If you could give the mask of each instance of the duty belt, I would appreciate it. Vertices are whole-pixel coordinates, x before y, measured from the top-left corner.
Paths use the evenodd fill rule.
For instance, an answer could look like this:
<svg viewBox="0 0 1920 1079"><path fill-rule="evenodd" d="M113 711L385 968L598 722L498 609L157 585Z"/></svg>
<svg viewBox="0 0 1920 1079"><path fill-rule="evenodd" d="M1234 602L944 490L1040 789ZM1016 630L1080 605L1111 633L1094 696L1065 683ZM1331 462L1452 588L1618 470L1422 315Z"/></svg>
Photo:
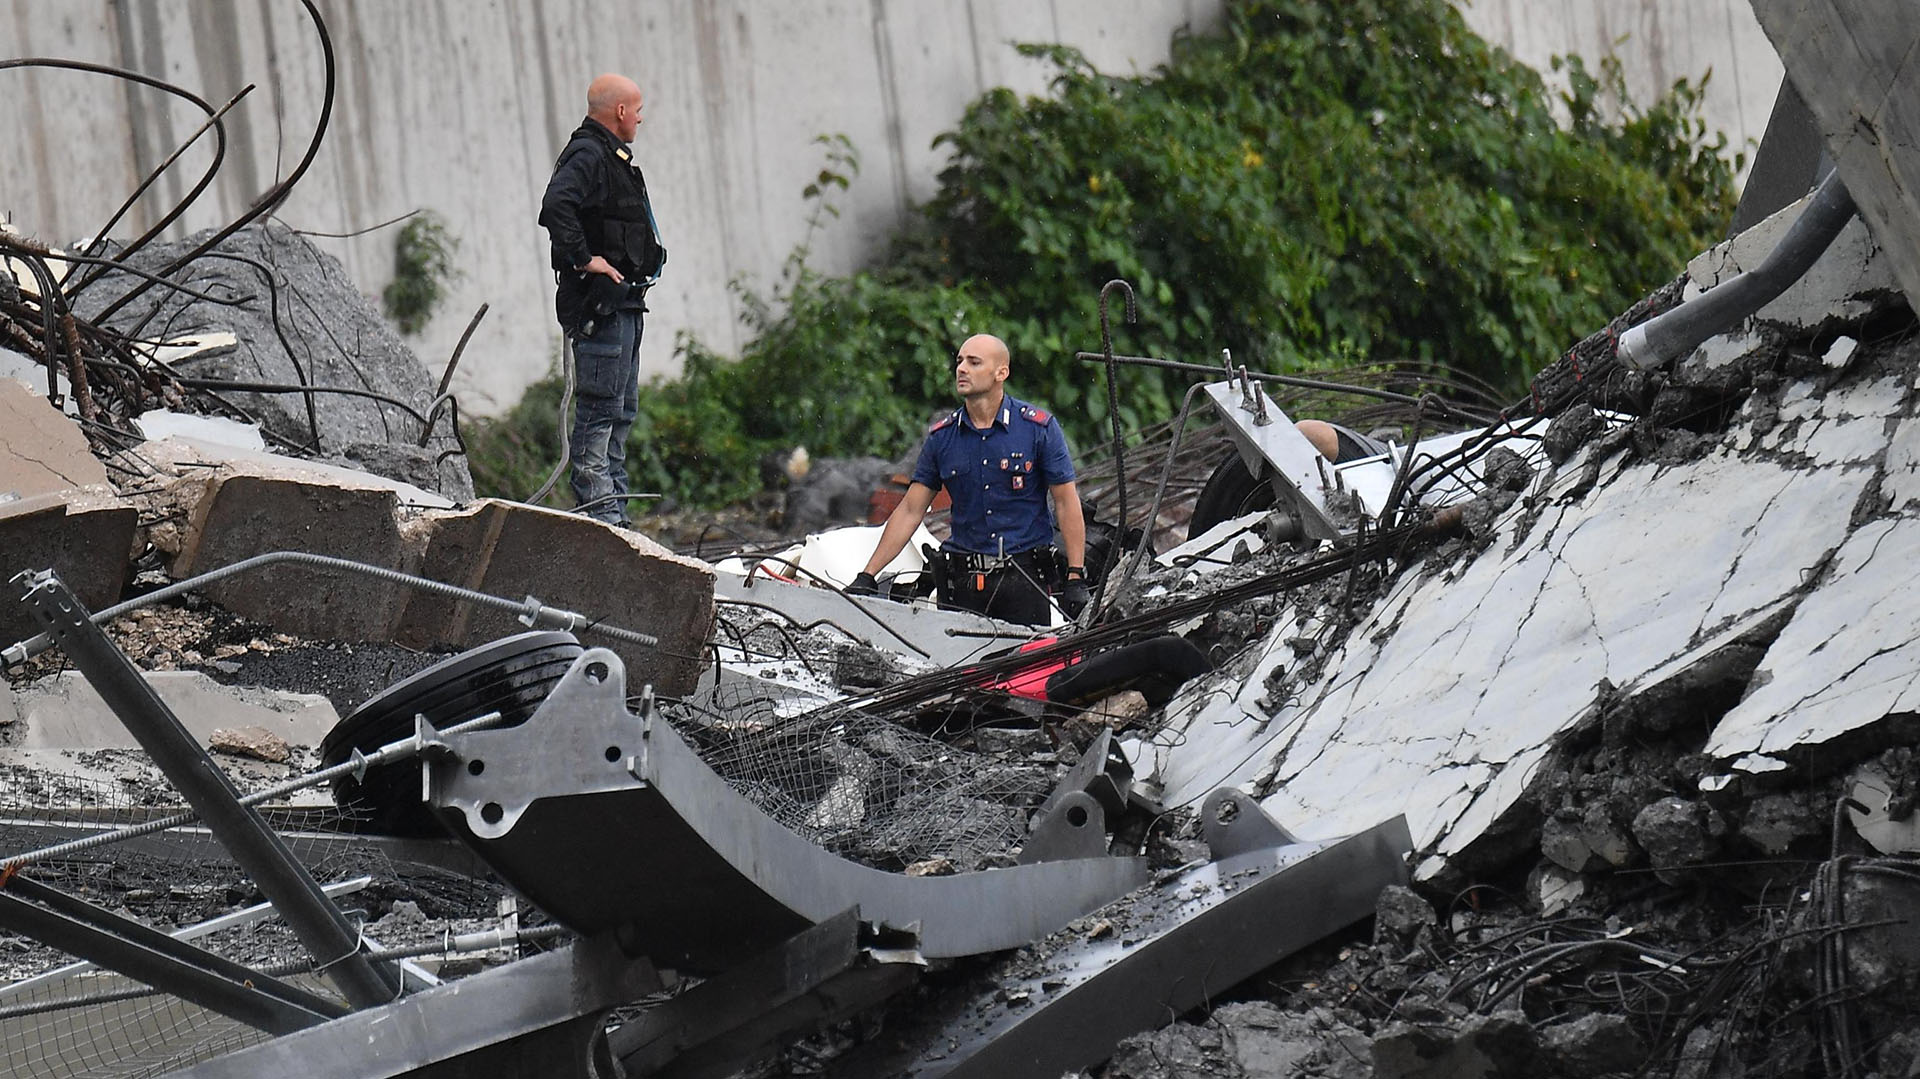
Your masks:
<svg viewBox="0 0 1920 1079"><path fill-rule="evenodd" d="M1053 547L1040 547L1002 556L959 551L940 551L940 555L954 572L992 572L1017 567L1032 569L1047 566L1054 553Z"/></svg>

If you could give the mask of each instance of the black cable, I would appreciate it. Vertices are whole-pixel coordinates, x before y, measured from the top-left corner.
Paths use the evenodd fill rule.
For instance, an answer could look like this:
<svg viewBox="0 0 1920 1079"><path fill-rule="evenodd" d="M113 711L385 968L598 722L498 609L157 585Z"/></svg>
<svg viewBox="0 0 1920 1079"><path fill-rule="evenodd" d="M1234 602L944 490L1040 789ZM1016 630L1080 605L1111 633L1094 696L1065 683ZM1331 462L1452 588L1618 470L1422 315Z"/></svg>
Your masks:
<svg viewBox="0 0 1920 1079"><path fill-rule="evenodd" d="M219 115L208 102L185 89L130 69L61 58L20 58L0 62L0 70L31 67L57 68L113 76L167 92L190 102L212 117ZM199 182L182 201L145 234L120 252L123 258L148 242L188 208L211 181L221 164L225 150L224 125L215 124L218 142L214 160ZM76 286L75 293L84 288L99 275L93 274Z"/></svg>

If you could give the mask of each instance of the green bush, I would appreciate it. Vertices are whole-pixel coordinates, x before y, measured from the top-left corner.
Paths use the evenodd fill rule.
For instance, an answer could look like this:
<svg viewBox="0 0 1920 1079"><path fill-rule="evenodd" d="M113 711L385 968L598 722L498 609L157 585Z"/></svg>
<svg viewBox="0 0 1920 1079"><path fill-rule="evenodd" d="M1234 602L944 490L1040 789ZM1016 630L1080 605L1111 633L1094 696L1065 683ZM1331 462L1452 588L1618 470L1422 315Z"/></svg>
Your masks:
<svg viewBox="0 0 1920 1079"><path fill-rule="evenodd" d="M1715 238L1731 215L1733 164L1699 118L1700 87L1682 80L1658 101L1610 120L1596 104L1608 94L1625 101L1617 65L1570 61L1562 125L1541 77L1473 34L1447 0L1237 0L1220 35L1177 37L1169 63L1146 77L1108 77L1068 47L1023 46L1058 71L1045 99L994 89L970 105L957 128L936 140L953 154L936 195L900 232L885 260L842 278L808 269L804 241L769 297L738 284L752 340L732 362L687 339L683 376L651 388L629 455L637 484L697 503L730 499L756 486L758 454L802 442L815 455L904 452L932 411L952 401L948 359L962 337L985 330L1007 339L1014 358L1013 390L1060 413L1076 446L1107 438L1105 376L1072 353L1099 348L1098 289L1113 277L1129 281L1138 296L1139 325L1122 327L1119 307L1109 310L1119 349L1212 364L1223 347L1254 369L1303 370L1369 359L1415 362L1519 392L1532 372L1662 281ZM1122 372L1121 420L1130 429L1170 416L1184 391L1185 376L1135 368ZM850 144L831 138L808 234L832 214L829 196L857 166Z"/></svg>
<svg viewBox="0 0 1920 1079"><path fill-rule="evenodd" d="M454 257L460 243L446 228L445 221L432 211L423 211L411 217L395 236L395 274L382 293L383 305L386 314L405 335L417 334L424 328L446 295L447 285L461 275Z"/></svg>

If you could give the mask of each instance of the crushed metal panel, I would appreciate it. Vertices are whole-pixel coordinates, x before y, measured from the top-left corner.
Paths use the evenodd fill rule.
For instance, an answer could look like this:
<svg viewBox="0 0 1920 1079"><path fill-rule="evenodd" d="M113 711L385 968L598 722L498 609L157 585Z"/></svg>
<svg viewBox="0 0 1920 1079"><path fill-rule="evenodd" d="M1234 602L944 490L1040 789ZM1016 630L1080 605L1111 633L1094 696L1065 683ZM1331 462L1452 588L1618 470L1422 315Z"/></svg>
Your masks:
<svg viewBox="0 0 1920 1079"><path fill-rule="evenodd" d="M1101 857L1001 868L944 877L906 877L841 859L775 822L708 768L664 721L628 711L626 672L615 653L597 648L582 655L531 719L521 726L445 737L450 754L431 763L428 799L457 836L470 844L502 877L561 922L585 934L617 929L629 951L688 970L722 970L853 906L871 923L896 928L918 925L922 951L929 959L981 953L1025 945L1145 882L1146 868L1142 859Z"/></svg>
<svg viewBox="0 0 1920 1079"><path fill-rule="evenodd" d="M911 1061L873 1050L846 1070L859 1076L900 1075L917 1079L1063 1075L1097 1064L1128 1034L1159 1027L1294 951L1372 914L1381 889L1406 880L1405 859L1411 845L1405 818L1395 818L1351 837L1254 851L1196 868L1161 885L1124 898L1097 913L1113 929L1096 940L1080 932L1047 955L1020 958L1017 975L1003 983L992 999L968 1008L907 1048Z"/></svg>

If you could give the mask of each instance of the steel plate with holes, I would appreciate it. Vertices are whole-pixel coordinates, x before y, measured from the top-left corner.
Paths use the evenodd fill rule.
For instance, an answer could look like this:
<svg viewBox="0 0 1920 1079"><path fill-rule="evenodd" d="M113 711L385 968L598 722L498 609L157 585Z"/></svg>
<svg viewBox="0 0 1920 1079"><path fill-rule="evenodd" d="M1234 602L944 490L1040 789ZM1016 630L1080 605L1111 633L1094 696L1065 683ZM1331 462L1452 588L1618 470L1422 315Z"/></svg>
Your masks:
<svg viewBox="0 0 1920 1079"><path fill-rule="evenodd" d="M1070 932L1058 934L1022 954L993 993L976 994L962 1005L921 1029L866 1046L835 1069L849 1079L1068 1075L1106 1059L1120 1039L1164 1024L1302 947L1372 914L1382 888L1406 881L1405 857L1411 845L1405 819L1398 817L1348 838L1252 849L1200 866L1116 902Z"/></svg>
<svg viewBox="0 0 1920 1079"><path fill-rule="evenodd" d="M875 925L918 928L921 953L934 958L998 951L1028 943L1146 882L1146 865L1140 858L1086 857L941 877L916 878L846 862L776 823L712 772L664 721L628 710L625 669L614 652L597 649L583 653L530 720L518 727L445 737L448 750L429 765L429 801L444 822L511 884L560 922L585 934L614 930L630 953L693 972L723 969L853 906Z"/></svg>
<svg viewBox="0 0 1920 1079"><path fill-rule="evenodd" d="M1276 492L1296 511L1306 535L1315 540L1341 538L1341 531L1328 516L1325 503L1326 477L1331 476L1329 463L1298 430L1291 419L1255 384L1233 381L1206 384L1205 391L1226 423L1227 431L1251 471L1276 483Z"/></svg>

